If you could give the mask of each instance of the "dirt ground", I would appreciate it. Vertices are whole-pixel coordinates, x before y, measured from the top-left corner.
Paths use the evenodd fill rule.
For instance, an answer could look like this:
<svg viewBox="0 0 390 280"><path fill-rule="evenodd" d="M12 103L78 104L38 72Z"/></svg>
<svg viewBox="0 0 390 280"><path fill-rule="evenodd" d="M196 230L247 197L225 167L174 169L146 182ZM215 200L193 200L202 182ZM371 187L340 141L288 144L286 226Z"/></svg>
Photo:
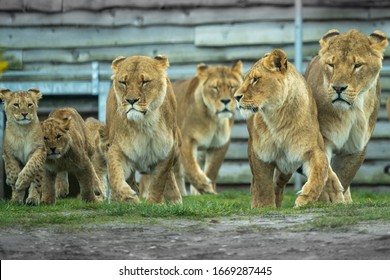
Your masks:
<svg viewBox="0 0 390 280"><path fill-rule="evenodd" d="M296 227L313 219L310 215L263 217L256 218L240 217L213 219L206 219L201 221L187 220L164 221L155 223L146 223L130 225L126 224L87 225L80 231L68 231L58 228L35 229L24 231L17 229L0 230L0 259L21 259L25 260L36 259L136 259L179 259L183 260L206 259L282 259L289 260L320 259L390 259L390 222L378 222L362 223L333 232L312 230L301 232L297 231Z"/></svg>

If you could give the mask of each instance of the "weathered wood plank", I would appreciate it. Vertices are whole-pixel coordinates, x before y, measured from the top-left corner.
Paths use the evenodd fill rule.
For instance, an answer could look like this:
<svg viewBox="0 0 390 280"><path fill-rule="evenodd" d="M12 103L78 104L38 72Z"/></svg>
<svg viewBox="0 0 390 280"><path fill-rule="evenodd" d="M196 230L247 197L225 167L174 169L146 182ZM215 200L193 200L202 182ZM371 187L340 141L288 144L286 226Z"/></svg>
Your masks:
<svg viewBox="0 0 390 280"><path fill-rule="evenodd" d="M294 0L247 0L243 1L235 0L216 0L212 1L208 0L195 0L191 1L175 0L166 0L162 1L158 0L150 0L146 1L142 0L135 0L127 1L129 0L93 1L68 0L64 2L64 10L81 9L101 10L106 8L119 7L132 7L155 8L164 8L164 9L172 7L197 7L242 6L269 5L294 5ZM366 7L381 7L390 5L387 1L373 0L375 1L360 1L340 0L336 1L332 0L303 0L303 5L307 5L312 6L312 5L333 6L344 6L357 7L361 6Z"/></svg>
<svg viewBox="0 0 390 280"><path fill-rule="evenodd" d="M276 6L248 7L229 7L182 9L166 9L162 10L152 9L113 9L96 12L84 10L71 11L63 13L39 13L35 12L23 13L0 13L0 26L52 26L65 25L90 26L92 22L96 26L120 26L124 25L137 26L162 25L191 25L242 22L257 21L267 21L294 20L294 7ZM389 18L389 14L386 15L382 9L352 8L328 7L303 7L302 15L305 20L334 20L361 19L366 20L370 18Z"/></svg>
<svg viewBox="0 0 390 280"><path fill-rule="evenodd" d="M294 0L248 0L244 1L232 0L213 0L215 1L203 0L188 1L180 0L150 0L146 1L142 0L113 0L109 1L99 0L92 1L86 0L58 0L54 1L50 0L0 0L0 10L8 10L28 11L35 10L49 12L56 12L62 10L66 11L79 9L84 10L92 10L99 11L104 9L121 8L151 8L164 9L180 7L182 8L205 7L226 7L230 6L237 7L241 7L245 6L250 7L258 5L280 5L284 6L289 5L294 5ZM389 6L389 2L380 0L372 1L358 1L340 0L336 1L332 0L302 0L303 6L329 6L338 7L343 6L352 7L384 7Z"/></svg>
<svg viewBox="0 0 390 280"><path fill-rule="evenodd" d="M237 60L251 60L256 61L266 53L272 50L272 46L253 46L243 47L239 46L229 47L215 47L199 48L190 43L187 44L177 43L175 44L155 44L132 46L116 47L118 46L91 48L92 47L64 49L41 49L7 50L3 56L16 60L20 60L18 64L23 64L39 62L74 63L80 63L96 61L111 61L119 55L129 56L134 55L154 56L158 54L163 54L167 55L171 63L187 63L192 62L196 63L205 62L225 62ZM303 47L303 56L311 56L317 53L318 49L317 44L310 44ZM286 52L288 57L294 58L294 46L291 44L282 47Z"/></svg>
<svg viewBox="0 0 390 280"><path fill-rule="evenodd" d="M11 82L6 82L0 81L0 87L3 87L11 89L21 89L38 88L43 94L48 95L68 94L73 95L88 95L94 93L91 81L73 81L71 82L67 81L45 82L40 81L38 82L33 81ZM110 81L101 82L99 86L101 92L108 92L110 87Z"/></svg>
<svg viewBox="0 0 390 280"><path fill-rule="evenodd" d="M50 28L46 27L38 28L33 28L29 27L23 28L0 28L0 35L2 47L13 49L16 45L19 48L53 48L76 47L107 46L134 45L162 43L186 43L194 41L194 29L190 27L186 27L172 26L168 28L157 26L152 27L134 28L122 27L110 28L88 27L64 27Z"/></svg>
<svg viewBox="0 0 390 280"><path fill-rule="evenodd" d="M219 46L242 45L275 44L286 44L294 42L294 32L295 30L294 23L285 21L277 23L273 22L265 22L217 25L197 26L195 29L195 44L198 46ZM319 38L330 29L336 28L343 32L358 26L361 31L368 34L375 30L379 29L388 34L390 33L390 22L384 21L350 21L346 22L311 22L303 25L303 42L318 42Z"/></svg>

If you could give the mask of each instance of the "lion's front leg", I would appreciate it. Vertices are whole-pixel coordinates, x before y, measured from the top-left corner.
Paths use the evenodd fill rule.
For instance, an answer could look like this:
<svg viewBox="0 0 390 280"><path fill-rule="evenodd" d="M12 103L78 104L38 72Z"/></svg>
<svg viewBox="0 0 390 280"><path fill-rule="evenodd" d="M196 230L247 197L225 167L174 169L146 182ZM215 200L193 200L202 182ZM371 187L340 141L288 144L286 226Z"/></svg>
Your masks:
<svg viewBox="0 0 390 280"><path fill-rule="evenodd" d="M248 147L248 157L252 174L251 193L252 199L251 208L271 207L276 207L275 198L275 186L273 180L273 176L275 168L275 164L271 163L267 163L260 160L253 153L251 145L249 140Z"/></svg>
<svg viewBox="0 0 390 280"><path fill-rule="evenodd" d="M366 147L362 152L353 154L345 155L335 155L332 161L332 167L337 176L341 183L344 189L344 195L346 203L352 203L352 200L350 192L350 185L352 181L363 162L365 158L366 152Z"/></svg>
<svg viewBox="0 0 390 280"><path fill-rule="evenodd" d="M318 200L320 202L345 203L344 193L343 195L344 190L342 185L334 171L333 171L331 167L329 167L329 171L328 178L327 182Z"/></svg>
<svg viewBox="0 0 390 280"><path fill-rule="evenodd" d="M42 172L43 166L46 159L46 153L45 148L41 147L41 148L36 149L32 155L31 155L26 164L21 171L15 184L15 188L19 191L24 190L30 187L31 184L36 176L39 176L39 173Z"/></svg>
<svg viewBox="0 0 390 280"><path fill-rule="evenodd" d="M61 198L65 198L69 193L69 187L68 176L68 172L64 171L62 172L58 172L56 177L55 184L56 193L56 197Z"/></svg>
<svg viewBox="0 0 390 280"><path fill-rule="evenodd" d="M56 178L56 173L45 170L42 182L41 191L42 189L41 203L44 204L55 204L56 198L55 182Z"/></svg>
<svg viewBox="0 0 390 280"><path fill-rule="evenodd" d="M100 185L101 183L96 174L92 164L88 157L85 157L83 160L84 165L75 173L80 186L80 191L81 199L87 202L97 202L102 200L102 188Z"/></svg>
<svg viewBox="0 0 390 280"><path fill-rule="evenodd" d="M6 184L10 186L12 190L12 198L11 200L16 203L23 203L24 196L25 194L25 190L16 190L15 186L18 179L18 175L19 175L22 169L21 170L21 165L17 159L11 155L9 155L5 150L4 153L3 157L5 166Z"/></svg>
<svg viewBox="0 0 390 280"><path fill-rule="evenodd" d="M229 141L228 143L227 143L221 147L216 149L211 149L207 151L206 156L206 176L211 179L214 189L215 192L216 190L216 181L218 174L223 162L230 143Z"/></svg>
<svg viewBox="0 0 390 280"><path fill-rule="evenodd" d="M182 142L181 151L181 156L180 158L184 168L186 176L192 185L201 193L206 193L215 194L214 188L211 180L207 177L198 164L196 157L197 150L197 146L194 141L188 140Z"/></svg>
<svg viewBox="0 0 390 280"><path fill-rule="evenodd" d="M112 201L131 201L129 202L139 203L139 199L136 193L126 182L125 174L125 170L131 170L130 164L128 164L127 159L121 150L116 146L114 145L110 147L107 153L107 160L108 176L110 188L110 197Z"/></svg>
<svg viewBox="0 0 390 280"><path fill-rule="evenodd" d="M328 178L329 167L330 167L325 153L321 150L317 150L312 152L311 157L308 162L304 163L303 167L304 171L308 170L309 174L304 174L309 177L307 181L304 185L298 197L295 202L295 207L299 207L308 204L312 203L317 202L324 188Z"/></svg>
<svg viewBox="0 0 390 280"><path fill-rule="evenodd" d="M28 196L26 199L26 204L33 205L39 205L40 203L42 190L41 192L41 186L36 184L34 181L29 188Z"/></svg>
<svg viewBox="0 0 390 280"><path fill-rule="evenodd" d="M182 203L182 197L179 189L177 185L174 173L174 164L177 162L175 150L173 149L170 154L169 158L160 162L153 171L152 174L148 175L149 179L149 192L147 200L148 202L157 203L162 203L164 197L167 202L173 203L180 204Z"/></svg>

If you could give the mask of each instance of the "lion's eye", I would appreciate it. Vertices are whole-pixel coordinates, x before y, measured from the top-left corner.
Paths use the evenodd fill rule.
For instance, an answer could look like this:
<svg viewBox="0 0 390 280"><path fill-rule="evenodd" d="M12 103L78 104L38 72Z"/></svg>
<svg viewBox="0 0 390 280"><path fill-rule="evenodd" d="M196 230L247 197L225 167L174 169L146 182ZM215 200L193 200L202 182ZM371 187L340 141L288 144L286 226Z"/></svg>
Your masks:
<svg viewBox="0 0 390 280"><path fill-rule="evenodd" d="M19 108L20 107L19 103L15 103L12 105L16 108Z"/></svg>
<svg viewBox="0 0 390 280"><path fill-rule="evenodd" d="M356 63L354 66L355 69L357 69L361 67L363 65L359 63Z"/></svg>
<svg viewBox="0 0 390 280"><path fill-rule="evenodd" d="M57 140L61 138L63 136L59 134L57 136L56 134L56 138Z"/></svg>
<svg viewBox="0 0 390 280"><path fill-rule="evenodd" d="M148 80L143 80L141 84L142 88L143 87L150 83L152 81Z"/></svg>
<svg viewBox="0 0 390 280"><path fill-rule="evenodd" d="M125 87L127 86L127 85L126 81L118 81L119 84Z"/></svg>
<svg viewBox="0 0 390 280"><path fill-rule="evenodd" d="M44 141L48 141L48 137L45 136L44 139Z"/></svg>
<svg viewBox="0 0 390 280"><path fill-rule="evenodd" d="M333 69L334 68L334 64L330 63L327 63L328 66Z"/></svg>
<svg viewBox="0 0 390 280"><path fill-rule="evenodd" d="M256 84L258 82L259 78L257 77L253 77L252 80L252 85Z"/></svg>
<svg viewBox="0 0 390 280"><path fill-rule="evenodd" d="M212 86L211 88L214 92L218 92L218 87L216 86Z"/></svg>
<svg viewBox="0 0 390 280"><path fill-rule="evenodd" d="M32 108L33 104L32 103L28 103L28 108Z"/></svg>
<svg viewBox="0 0 390 280"><path fill-rule="evenodd" d="M235 93L234 92L236 91L236 87L235 86L231 86L230 88L231 92Z"/></svg>

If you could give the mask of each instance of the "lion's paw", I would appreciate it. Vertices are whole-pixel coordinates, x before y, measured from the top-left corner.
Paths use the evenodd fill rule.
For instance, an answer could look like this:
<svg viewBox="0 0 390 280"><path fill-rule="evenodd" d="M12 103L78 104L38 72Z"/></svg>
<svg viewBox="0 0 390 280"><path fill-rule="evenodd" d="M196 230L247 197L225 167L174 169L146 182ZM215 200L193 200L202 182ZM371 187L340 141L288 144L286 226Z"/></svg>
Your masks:
<svg viewBox="0 0 390 280"><path fill-rule="evenodd" d="M134 190L133 190L128 186L115 190L117 191L112 190L110 199L112 200L110 201L115 201L120 202L124 201L134 203L138 203L140 202L139 198Z"/></svg>
<svg viewBox="0 0 390 280"><path fill-rule="evenodd" d="M313 199L312 199L309 197L305 195L299 195L295 201L295 203L294 208L298 208L309 204L314 203Z"/></svg>

